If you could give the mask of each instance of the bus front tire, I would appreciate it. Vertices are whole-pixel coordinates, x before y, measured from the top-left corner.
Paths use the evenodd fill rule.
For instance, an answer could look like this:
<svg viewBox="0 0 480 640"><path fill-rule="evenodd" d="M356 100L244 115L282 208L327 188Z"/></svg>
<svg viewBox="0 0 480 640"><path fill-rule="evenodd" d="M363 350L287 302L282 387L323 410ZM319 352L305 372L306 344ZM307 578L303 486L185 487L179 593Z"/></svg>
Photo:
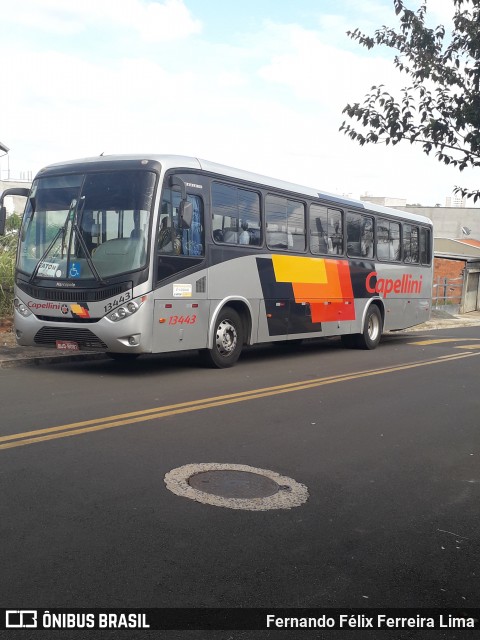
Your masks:
<svg viewBox="0 0 480 640"><path fill-rule="evenodd" d="M213 348L201 351L202 358L207 365L214 368L227 368L233 366L237 361L241 353L243 345L243 328L242 321L238 313L232 308L226 307L220 313L216 321L216 326L213 341Z"/></svg>
<svg viewBox="0 0 480 640"><path fill-rule="evenodd" d="M371 304L366 313L364 325L362 333L358 334L349 334L341 336L343 346L347 348L354 348L368 350L376 349L381 339L382 331L382 316L380 310L376 304Z"/></svg>

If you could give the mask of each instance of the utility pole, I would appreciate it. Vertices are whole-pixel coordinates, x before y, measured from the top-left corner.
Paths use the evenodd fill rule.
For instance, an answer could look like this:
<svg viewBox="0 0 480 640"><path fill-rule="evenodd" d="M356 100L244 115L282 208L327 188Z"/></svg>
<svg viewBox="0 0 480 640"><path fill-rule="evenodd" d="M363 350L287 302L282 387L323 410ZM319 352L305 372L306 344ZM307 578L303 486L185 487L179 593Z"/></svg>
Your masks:
<svg viewBox="0 0 480 640"><path fill-rule="evenodd" d="M7 179L8 181L10 177L9 160L8 154L9 152L9 148L1 142L0 143L0 152L4 152L0 155L0 159L2 157L7 156ZM1 179L1 172L0 174L0 181Z"/></svg>

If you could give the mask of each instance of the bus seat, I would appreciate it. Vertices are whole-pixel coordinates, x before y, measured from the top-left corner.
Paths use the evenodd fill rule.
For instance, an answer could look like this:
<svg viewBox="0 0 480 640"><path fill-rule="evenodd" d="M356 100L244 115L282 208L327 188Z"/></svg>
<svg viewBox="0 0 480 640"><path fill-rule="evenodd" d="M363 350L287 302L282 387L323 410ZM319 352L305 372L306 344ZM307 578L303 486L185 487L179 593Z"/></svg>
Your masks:
<svg viewBox="0 0 480 640"><path fill-rule="evenodd" d="M378 259L383 260L389 260L390 256L390 244L387 242L377 242L377 255Z"/></svg>
<svg viewBox="0 0 480 640"><path fill-rule="evenodd" d="M99 263L102 262L108 264L108 272L114 273L131 270L137 268L143 264L145 259L145 242L144 237L134 238L116 238L103 243L97 247L94 253L94 260Z"/></svg>
<svg viewBox="0 0 480 640"><path fill-rule="evenodd" d="M288 241L286 232L278 231L273 231L267 230L267 243L270 248L278 248L287 249L288 247L287 243Z"/></svg>
<svg viewBox="0 0 480 640"><path fill-rule="evenodd" d="M312 253L317 254L327 254L327 244L324 235L316 233L312 233L310 237L310 244Z"/></svg>
<svg viewBox="0 0 480 640"><path fill-rule="evenodd" d="M289 248L290 248L294 251L304 251L305 249L305 236L302 234L293 234L292 238L292 242L291 246L289 243Z"/></svg>
<svg viewBox="0 0 480 640"><path fill-rule="evenodd" d="M260 246L261 242L261 240L260 229L253 228L249 228L248 230L250 237L250 242L249 244L257 246Z"/></svg>
<svg viewBox="0 0 480 640"><path fill-rule="evenodd" d="M223 234L223 241L227 243L235 243L235 245L238 241L238 234L235 228L225 228Z"/></svg>
<svg viewBox="0 0 480 640"><path fill-rule="evenodd" d="M348 255L355 257L360 257L361 255L361 244L360 242L356 242L348 241L347 244L347 251Z"/></svg>

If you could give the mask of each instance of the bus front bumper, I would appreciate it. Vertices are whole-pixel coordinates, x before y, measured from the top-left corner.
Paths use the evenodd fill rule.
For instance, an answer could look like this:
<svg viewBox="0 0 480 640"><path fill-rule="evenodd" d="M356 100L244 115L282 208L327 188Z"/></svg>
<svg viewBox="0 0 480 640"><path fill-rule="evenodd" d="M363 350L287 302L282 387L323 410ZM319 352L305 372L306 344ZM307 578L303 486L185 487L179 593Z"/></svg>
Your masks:
<svg viewBox="0 0 480 640"><path fill-rule="evenodd" d="M22 346L35 346L43 348L82 350L90 350L119 353L130 353L135 354L150 353L152 349L151 330L151 321L147 322L147 315L141 308L136 314L113 323L105 317L93 322L60 322L53 319L49 321L38 318L32 313L26 317L15 310L14 315L14 324L17 343Z"/></svg>

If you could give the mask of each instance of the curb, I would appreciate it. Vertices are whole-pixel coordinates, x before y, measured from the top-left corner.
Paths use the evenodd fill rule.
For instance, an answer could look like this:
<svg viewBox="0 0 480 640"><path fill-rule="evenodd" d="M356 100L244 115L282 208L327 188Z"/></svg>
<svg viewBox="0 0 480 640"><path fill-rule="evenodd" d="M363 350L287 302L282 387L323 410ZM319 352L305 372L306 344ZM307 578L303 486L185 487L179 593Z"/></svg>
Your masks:
<svg viewBox="0 0 480 640"><path fill-rule="evenodd" d="M109 360L108 354L101 352L82 352L74 354L51 354L25 355L19 354L18 356L8 357L4 359L0 358L0 369L10 368L24 366L38 366L42 364L57 364L61 362L94 361ZM463 318L453 317L450 319L430 320L423 324L393 332L386 332L385 335L392 334L401 335L416 332L442 330L480 326L480 318L470 320Z"/></svg>
<svg viewBox="0 0 480 640"><path fill-rule="evenodd" d="M431 320L421 325L416 326L403 330L395 333L441 330L471 327L475 327L480 326L480 319L476 320L467 320L459 319L457 320L454 319L448 320L439 321Z"/></svg>
<svg viewBox="0 0 480 640"><path fill-rule="evenodd" d="M71 355L45 355L20 357L10 359L0 360L0 369L17 367L22 366L38 366L42 364L56 364L61 362L88 361L105 360L110 358L104 353L83 353L85 354Z"/></svg>

